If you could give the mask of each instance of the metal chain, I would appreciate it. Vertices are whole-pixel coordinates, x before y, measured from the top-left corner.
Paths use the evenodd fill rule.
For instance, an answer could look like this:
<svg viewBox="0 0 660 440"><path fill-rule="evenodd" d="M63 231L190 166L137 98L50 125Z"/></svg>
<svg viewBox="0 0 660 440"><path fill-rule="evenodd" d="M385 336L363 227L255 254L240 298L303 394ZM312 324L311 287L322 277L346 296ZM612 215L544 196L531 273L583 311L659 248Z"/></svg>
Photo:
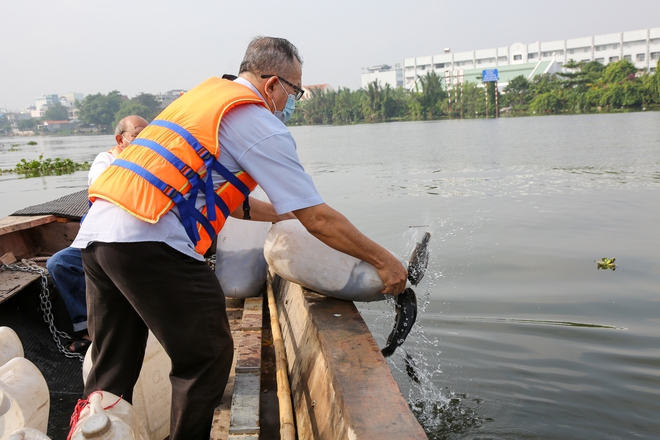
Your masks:
<svg viewBox="0 0 660 440"><path fill-rule="evenodd" d="M208 264L213 271L215 271L216 261L216 254L213 254L207 258L206 259L207 264Z"/></svg>
<svg viewBox="0 0 660 440"><path fill-rule="evenodd" d="M54 321L54 317L52 313L52 305L49 297L48 280L47 275L48 273L46 269L29 260L21 259L23 266L16 264L2 264L2 267L10 270L34 273L39 273L41 280L40 307L43 313L44 320L48 325L54 341L59 351L67 358L76 358L83 362L84 356L79 353L75 353L70 351L65 348L60 338L72 340L72 337L65 332L57 330Z"/></svg>

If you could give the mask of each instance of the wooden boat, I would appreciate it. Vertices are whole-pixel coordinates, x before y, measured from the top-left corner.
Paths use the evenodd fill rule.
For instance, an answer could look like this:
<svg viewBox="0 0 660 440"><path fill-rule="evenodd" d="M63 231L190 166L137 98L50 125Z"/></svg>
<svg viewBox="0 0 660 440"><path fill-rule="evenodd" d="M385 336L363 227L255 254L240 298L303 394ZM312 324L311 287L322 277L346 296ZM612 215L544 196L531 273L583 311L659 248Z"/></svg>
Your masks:
<svg viewBox="0 0 660 440"><path fill-rule="evenodd" d="M234 369L221 404L216 410L210 439L268 439L272 438L325 439L423 439L427 437L402 395L380 350L353 303L323 296L282 279L271 273L266 290L261 297L245 299L228 299L227 307L236 346ZM48 434L54 439L65 438L72 407L83 392L79 360L66 358L54 345L48 327L39 322L41 318L35 309L42 303L42 275L35 271L8 270L9 267L46 264L39 260L69 245L79 230L80 211L86 211L86 197L83 191L50 203L37 206L0 220L0 253L3 265L0 271L0 325L15 324L21 328L14 328L21 338L31 331L36 332L37 343L24 342L26 357L34 362L46 377L51 393L51 408ZM66 331L70 329L65 310L51 289L50 300L54 326ZM79 207L71 212L70 204Z"/></svg>

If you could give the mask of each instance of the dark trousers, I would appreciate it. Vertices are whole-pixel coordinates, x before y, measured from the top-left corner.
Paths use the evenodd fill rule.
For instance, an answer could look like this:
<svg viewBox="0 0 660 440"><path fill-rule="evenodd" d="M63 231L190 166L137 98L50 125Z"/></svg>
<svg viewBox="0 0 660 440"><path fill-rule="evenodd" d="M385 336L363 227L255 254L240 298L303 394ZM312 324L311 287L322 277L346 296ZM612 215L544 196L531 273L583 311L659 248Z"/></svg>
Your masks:
<svg viewBox="0 0 660 440"><path fill-rule="evenodd" d="M215 407L220 403L232 364L233 344L225 306L225 298L216 276L207 264L189 257L160 242L142 242L138 243L93 243L83 251L83 263L86 275L89 334L93 342L91 354L93 363L85 388L85 396L99 389L122 395L125 400L132 402L133 389L142 365L149 328L162 345L172 361L171 381L172 387L171 440L208 440Z"/></svg>

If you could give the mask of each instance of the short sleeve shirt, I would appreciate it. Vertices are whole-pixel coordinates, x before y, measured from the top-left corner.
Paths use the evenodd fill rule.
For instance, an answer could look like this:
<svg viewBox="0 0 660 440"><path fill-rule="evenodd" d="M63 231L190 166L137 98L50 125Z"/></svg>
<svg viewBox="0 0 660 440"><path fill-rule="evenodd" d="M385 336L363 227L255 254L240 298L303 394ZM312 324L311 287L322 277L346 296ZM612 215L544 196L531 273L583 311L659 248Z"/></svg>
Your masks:
<svg viewBox="0 0 660 440"><path fill-rule="evenodd" d="M323 203L310 176L306 173L297 156L295 141L284 124L262 105L244 104L234 108L223 117L219 131L220 153L219 162L232 172L245 171L253 177L266 193L278 214L313 206ZM109 202L98 198L90 209L72 246L85 249L91 242L134 242L155 241L164 242L179 251L199 260L204 258L194 250L194 246L178 218L178 211L173 209L167 213L155 224L147 223ZM250 88L260 96L252 84L239 77L236 82ZM214 171L213 178L216 187L224 183L224 179ZM203 206L204 195L200 193L195 206Z"/></svg>

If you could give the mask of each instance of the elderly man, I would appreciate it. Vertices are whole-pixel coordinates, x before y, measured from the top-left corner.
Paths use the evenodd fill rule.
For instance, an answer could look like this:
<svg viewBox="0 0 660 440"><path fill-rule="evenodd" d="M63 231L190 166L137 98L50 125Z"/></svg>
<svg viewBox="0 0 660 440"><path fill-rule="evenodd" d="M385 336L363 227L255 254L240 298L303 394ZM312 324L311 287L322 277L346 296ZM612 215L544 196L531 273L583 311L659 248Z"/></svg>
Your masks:
<svg viewBox="0 0 660 440"><path fill-rule="evenodd" d="M85 297L85 280L80 248L68 247L52 255L46 263L47 269L66 306L72 321L74 331L77 337L68 348L73 352L84 354L91 343L87 330L87 307ZM88 175L88 182L90 186L110 164L137 136L149 123L138 115L131 115L120 120L115 129L115 137L116 145L106 152L99 153L93 162Z"/></svg>
<svg viewBox="0 0 660 440"><path fill-rule="evenodd" d="M258 184L267 194L273 205L250 199L253 220L274 221L296 216L308 231L333 248L375 265L385 286L383 293L400 293L405 287L407 272L403 265L388 251L359 232L344 216L325 204L298 160L295 142L285 124L303 93L301 88L302 62L295 46L283 38L257 37L249 44L237 79L209 78L167 107L89 189L89 194L94 203L73 245L82 249L86 277L93 365L86 384L85 395L101 388L130 400L139 374L150 328L171 358L172 399L170 440L208 439L214 409L220 402L232 365L233 345L225 308L225 298L215 274L202 258L229 214L241 215L247 195Z"/></svg>

